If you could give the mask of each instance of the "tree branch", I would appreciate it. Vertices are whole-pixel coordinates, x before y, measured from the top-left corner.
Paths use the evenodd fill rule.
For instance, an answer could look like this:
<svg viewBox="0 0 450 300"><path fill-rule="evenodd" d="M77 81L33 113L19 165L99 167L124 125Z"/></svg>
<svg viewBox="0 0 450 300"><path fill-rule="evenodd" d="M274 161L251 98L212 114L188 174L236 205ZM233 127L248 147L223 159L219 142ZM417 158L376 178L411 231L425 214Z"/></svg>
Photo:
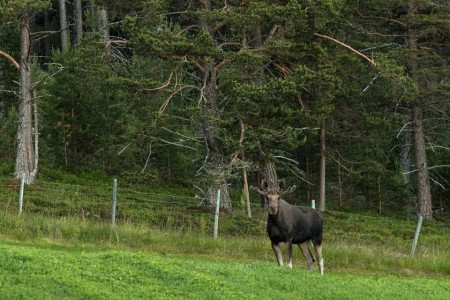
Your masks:
<svg viewBox="0 0 450 300"><path fill-rule="evenodd" d="M362 18L369 19L382 20L388 22L394 23L401 26L402 27L406 29L408 27L407 24L406 24L402 22L397 20L384 17L370 16L366 16L362 14L359 10L359 2L358 0L357 11L358 15L362 17Z"/></svg>
<svg viewBox="0 0 450 300"><path fill-rule="evenodd" d="M106 47L107 47L112 44L127 44L130 42L127 40L108 40L104 42L105 46Z"/></svg>
<svg viewBox="0 0 450 300"><path fill-rule="evenodd" d="M216 47L219 49L221 49L225 46L237 46L241 48L243 48L244 47L242 43L236 42L225 42L220 44Z"/></svg>
<svg viewBox="0 0 450 300"><path fill-rule="evenodd" d="M184 148L185 148L198 152L198 150L192 147L175 142L171 142L161 138L158 138L156 139L167 144L177 146Z"/></svg>
<svg viewBox="0 0 450 300"><path fill-rule="evenodd" d="M196 89L201 91L198 87L191 85L185 85L187 86L182 86L180 87L171 94L169 96L164 102L161 106L159 110L159 114L163 114L165 110L170 102L170 101L173 97L174 96L182 90L188 88ZM201 97L203 97L202 95Z"/></svg>
<svg viewBox="0 0 450 300"><path fill-rule="evenodd" d="M166 87L170 84L171 81L175 70L172 70L170 74L168 80L162 85L158 87L149 89L142 89L145 91L154 91L162 89Z"/></svg>
<svg viewBox="0 0 450 300"><path fill-rule="evenodd" d="M200 142L199 140L203 137L190 137L182 134L178 132L172 130L166 127L162 127L160 128L166 131L182 137L183 138L187 140L195 141L196 142ZM181 139L180 140L181 142Z"/></svg>
<svg viewBox="0 0 450 300"><path fill-rule="evenodd" d="M184 33L185 32L193 28L201 28L201 26L196 24L195 25L191 25L186 27L179 31L176 35L177 37Z"/></svg>
<svg viewBox="0 0 450 300"><path fill-rule="evenodd" d="M375 61L371 59L359 51L344 43L331 37L317 33L314 33L315 36L326 39L330 40L336 43L353 52L362 57L373 65L376 65Z"/></svg>
<svg viewBox="0 0 450 300"><path fill-rule="evenodd" d="M276 32L281 26L282 25L276 24L271 28L271 29L269 34L266 40L266 41L271 40L274 36Z"/></svg>
<svg viewBox="0 0 450 300"><path fill-rule="evenodd" d="M46 77L39 81L33 84L31 88L33 90L40 86L42 84L49 79L59 73L63 71L64 70L64 66L58 63L49 63L45 65L57 65L58 67L58 69L52 73L47 75Z"/></svg>
<svg viewBox="0 0 450 300"><path fill-rule="evenodd" d="M292 74L292 70L288 67L282 63L276 63L274 62L273 64L283 75L287 77L288 76Z"/></svg>
<svg viewBox="0 0 450 300"><path fill-rule="evenodd" d="M245 137L244 132L245 134L245 126L244 122L242 118L239 119L240 131L240 136L238 144L240 149L242 149L243 142ZM232 163L238 159L239 152L243 152L241 151L236 151L236 152L233 156L231 160ZM243 154L242 155L243 157Z"/></svg>
<svg viewBox="0 0 450 300"><path fill-rule="evenodd" d="M222 21L217 23L212 29L213 32L216 32L222 28L229 23L227 22L229 21L224 20Z"/></svg>
<svg viewBox="0 0 450 300"><path fill-rule="evenodd" d="M0 55L3 56L11 62L16 68L16 69L20 69L20 66L14 58L5 52L4 52L0 50Z"/></svg>

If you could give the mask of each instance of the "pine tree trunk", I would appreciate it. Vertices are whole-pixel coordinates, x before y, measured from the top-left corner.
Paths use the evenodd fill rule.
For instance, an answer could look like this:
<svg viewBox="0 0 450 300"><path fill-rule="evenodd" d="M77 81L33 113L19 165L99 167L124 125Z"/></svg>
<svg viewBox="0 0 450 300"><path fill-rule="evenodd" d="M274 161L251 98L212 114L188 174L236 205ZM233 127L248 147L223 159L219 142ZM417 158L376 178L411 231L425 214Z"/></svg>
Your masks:
<svg viewBox="0 0 450 300"><path fill-rule="evenodd" d="M403 134L402 143L400 157L400 169L403 173L404 184L408 184L410 182L411 172L411 154L410 156L411 148L411 137L410 132L406 132ZM408 117L408 122L410 121L410 117Z"/></svg>
<svg viewBox="0 0 450 300"><path fill-rule="evenodd" d="M108 41L110 36L109 29L108 12L106 7L102 7L100 8L99 17L99 22L100 28L99 26L99 31L101 35L101 40L104 41Z"/></svg>
<svg viewBox="0 0 450 300"><path fill-rule="evenodd" d="M251 218L252 216L251 205L249 192L248 183L247 169L245 167L243 170L244 192L244 194L246 206L246 210L248 218Z"/></svg>
<svg viewBox="0 0 450 300"><path fill-rule="evenodd" d="M220 203L219 208L229 213L233 213L233 209L231 204L229 192L228 188L228 184L226 182L222 182L217 185L213 185L208 187L206 198L208 202L210 207L214 208L216 207L217 197L217 192L219 188L221 190L220 199Z"/></svg>
<svg viewBox="0 0 450 300"><path fill-rule="evenodd" d="M417 202L417 206L418 214L427 219L432 219L432 199L429 179L428 174L428 168L423 124L422 105L421 100L417 99L411 110L411 118L413 129L415 162L417 171L416 176ZM417 74L418 70L418 64L416 56L413 53L409 59L408 66L410 74L417 84L420 85ZM417 49L417 38L413 29L408 27L407 32L407 45L409 49ZM408 15L413 16L416 12L416 1L410 1Z"/></svg>
<svg viewBox="0 0 450 300"><path fill-rule="evenodd" d="M37 172L35 161L37 159L35 156L35 150L33 146L32 127L32 96L30 48L30 20L28 14L25 14L22 18L20 23L21 39L20 81L19 121L17 137L17 152L15 170L15 177L19 179L21 176L25 176L25 181L28 185L34 183Z"/></svg>
<svg viewBox="0 0 450 300"><path fill-rule="evenodd" d="M243 169L243 191L246 205L246 209L247 215L250 219L252 217L251 206L249 193L248 182L247 168L245 166ZM241 160L245 162L245 157L244 152L242 149L243 145L245 129L245 125L243 120L239 119L240 128L241 134L240 132L239 146L241 149L241 154L240 152Z"/></svg>
<svg viewBox="0 0 450 300"><path fill-rule="evenodd" d="M207 175L211 178L206 197L209 207L216 207L216 197L217 189L221 188L221 198L220 207L232 214L232 205L228 190L227 178L229 171L224 164L224 158L216 139L216 129L213 124L210 123L210 119L207 117L208 120L204 121L203 127L204 127L203 131L205 136L207 151L208 152L205 167Z"/></svg>
<svg viewBox="0 0 450 300"><path fill-rule="evenodd" d="M326 191L325 187L326 181L326 170L325 143L325 128L323 124L320 129L320 152L321 156L320 165L320 194L319 207L319 211L323 212L326 208L326 195L325 191Z"/></svg>
<svg viewBox="0 0 450 300"><path fill-rule="evenodd" d="M81 0L75 0L75 8L74 12L75 16L74 15L75 23L75 45L79 45L81 41L83 34L83 18L82 5Z"/></svg>
<svg viewBox="0 0 450 300"><path fill-rule="evenodd" d="M228 191L227 179L229 171L225 165L225 158L217 139L219 128L215 121L219 119L219 112L217 106L217 77L214 60L212 59L204 64L202 77L204 95L208 102L203 104L202 120L203 132L205 139L207 151L207 157L205 167L207 175L211 178L210 187L208 188L207 199L210 206L215 207L216 205L216 199L213 192L220 188L221 188L221 204L220 206L230 212L232 211L232 206Z"/></svg>
<svg viewBox="0 0 450 300"><path fill-rule="evenodd" d="M430 185L428 174L428 169L426 152L424 132L422 120L422 109L419 101L413 106L412 113L414 140L414 147L416 170L417 168L416 177L417 199L417 204L418 214L422 216L426 219L432 219L432 201Z"/></svg>
<svg viewBox="0 0 450 300"><path fill-rule="evenodd" d="M273 161L265 161L263 167L259 172L258 184L258 188L262 188L261 184L263 180L267 183L267 188L273 190L277 190L279 187L279 183L276 169L275 164ZM261 208L265 210L268 209L268 200L266 196L262 195L260 195L261 203Z"/></svg>
<svg viewBox="0 0 450 300"><path fill-rule="evenodd" d="M216 207L216 198L215 193L219 187L221 190L221 200L220 207L232 213L232 205L228 190L228 185L227 181L230 171L226 165L224 155L218 140L219 126L216 121L220 119L220 113L218 107L217 78L217 71L215 67L216 63L215 59L211 57L205 57L202 66L202 71L200 75L202 86L203 95L206 100L202 102L203 108L201 120L207 151L207 157L205 167L207 175L211 178L207 192L206 199L211 207ZM201 25L204 31L208 33L212 39L214 34L211 25L206 21L201 21ZM208 10L212 8L209 0L200 1L203 9Z"/></svg>
<svg viewBox="0 0 450 300"><path fill-rule="evenodd" d="M68 37L68 29L66 11L65 0L59 0L59 10L60 20L61 40L61 47L62 51L67 51L69 46Z"/></svg>
<svg viewBox="0 0 450 300"><path fill-rule="evenodd" d="M337 162L338 174L338 179L339 197L339 207L342 207L343 205L343 192L342 183L341 166L339 157Z"/></svg>

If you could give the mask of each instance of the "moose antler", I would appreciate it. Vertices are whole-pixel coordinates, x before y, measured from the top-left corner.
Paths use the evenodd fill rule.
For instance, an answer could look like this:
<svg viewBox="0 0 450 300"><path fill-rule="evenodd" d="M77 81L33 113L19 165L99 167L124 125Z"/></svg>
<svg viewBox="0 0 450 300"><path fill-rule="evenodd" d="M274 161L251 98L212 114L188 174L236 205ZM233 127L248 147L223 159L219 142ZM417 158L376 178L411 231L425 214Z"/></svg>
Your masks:
<svg viewBox="0 0 450 300"><path fill-rule="evenodd" d="M296 188L296 185L291 186L285 189L285 180L283 179L284 180L280 180L278 183L280 194L281 195L293 192Z"/></svg>
<svg viewBox="0 0 450 300"><path fill-rule="evenodd" d="M294 186L291 186L284 190L281 190L280 195L281 195L293 192L296 188L296 185L292 185Z"/></svg>
<svg viewBox="0 0 450 300"><path fill-rule="evenodd" d="M250 189L260 194L261 195L265 196L269 193L267 191L263 191L256 187L252 186L250 186Z"/></svg>
<svg viewBox="0 0 450 300"><path fill-rule="evenodd" d="M267 196L269 193L269 191L278 191L279 195L281 195L293 192L296 188L296 185L291 186L285 189L284 188L285 184L285 180L284 179L279 181L278 185L278 189L274 189L270 190L268 187L268 183L263 179L261 182L261 186L262 190L257 187L250 186L250 189L260 194L260 195Z"/></svg>

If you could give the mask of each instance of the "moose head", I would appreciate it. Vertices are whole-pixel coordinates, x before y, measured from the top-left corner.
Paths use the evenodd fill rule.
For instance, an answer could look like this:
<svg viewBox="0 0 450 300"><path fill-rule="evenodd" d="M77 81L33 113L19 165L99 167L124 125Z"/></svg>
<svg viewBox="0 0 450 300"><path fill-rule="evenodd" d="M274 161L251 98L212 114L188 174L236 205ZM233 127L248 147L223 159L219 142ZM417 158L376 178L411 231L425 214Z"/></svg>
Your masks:
<svg viewBox="0 0 450 300"><path fill-rule="evenodd" d="M285 188L285 180L273 181L268 182L263 178L260 185L261 189L251 186L250 188L266 198L268 202L268 211L270 215L276 215L278 212L278 206L281 195L292 192L296 189L296 185L290 186L292 187Z"/></svg>

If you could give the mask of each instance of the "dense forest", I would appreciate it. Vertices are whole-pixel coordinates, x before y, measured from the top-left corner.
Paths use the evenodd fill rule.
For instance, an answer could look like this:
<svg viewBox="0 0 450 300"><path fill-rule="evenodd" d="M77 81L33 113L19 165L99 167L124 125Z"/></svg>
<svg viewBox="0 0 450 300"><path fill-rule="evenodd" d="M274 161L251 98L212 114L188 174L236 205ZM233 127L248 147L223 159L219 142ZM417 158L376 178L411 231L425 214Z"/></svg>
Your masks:
<svg viewBox="0 0 450 300"><path fill-rule="evenodd" d="M0 171L14 178L25 176L26 183L34 184L42 169L59 169L76 174L92 170L142 184L164 184L189 187L213 205L217 189L221 190L222 208L232 211L234 201L249 201L248 185L257 185L266 165L275 165L279 177L298 188L286 196L292 203L304 204L317 198L320 209L362 209L384 214L421 215L428 219L450 213L450 3L446 0L284 0L216 0L169 1L157 0L0 0Z"/></svg>

